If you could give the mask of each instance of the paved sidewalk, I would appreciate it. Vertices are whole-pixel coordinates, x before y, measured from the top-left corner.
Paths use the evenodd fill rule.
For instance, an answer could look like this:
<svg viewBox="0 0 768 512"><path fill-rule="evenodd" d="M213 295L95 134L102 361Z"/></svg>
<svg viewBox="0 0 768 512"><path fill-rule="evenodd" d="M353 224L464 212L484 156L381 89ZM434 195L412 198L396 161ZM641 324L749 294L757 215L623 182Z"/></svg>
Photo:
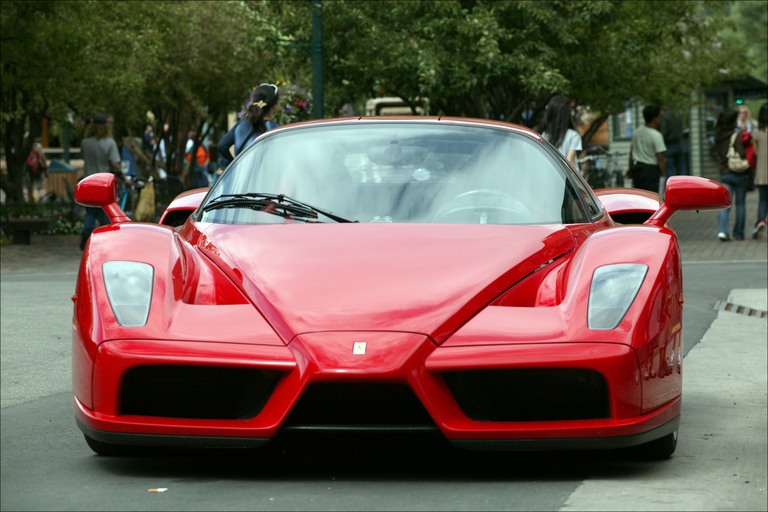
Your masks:
<svg viewBox="0 0 768 512"><path fill-rule="evenodd" d="M768 453L766 375L768 318L749 317L729 311L721 311L702 339L685 358L683 377L684 394L678 447L672 459L634 477L630 486L624 478L617 478L613 475L599 475L582 483L560 510L617 511L647 510L652 511L765 511L768 493ZM728 301L761 310L768 308L768 297L765 289L737 289L730 292ZM686 485L681 485L684 474Z"/></svg>
<svg viewBox="0 0 768 512"><path fill-rule="evenodd" d="M732 240L727 242L720 241L717 237L719 211L688 211L676 213L670 220L670 225L677 233L680 243L683 261L768 261L768 231L764 230L760 239L756 240L751 238L752 230L756 219L758 195L755 191L747 193L745 239L741 241ZM735 219L735 212L732 208L729 220L732 229Z"/></svg>

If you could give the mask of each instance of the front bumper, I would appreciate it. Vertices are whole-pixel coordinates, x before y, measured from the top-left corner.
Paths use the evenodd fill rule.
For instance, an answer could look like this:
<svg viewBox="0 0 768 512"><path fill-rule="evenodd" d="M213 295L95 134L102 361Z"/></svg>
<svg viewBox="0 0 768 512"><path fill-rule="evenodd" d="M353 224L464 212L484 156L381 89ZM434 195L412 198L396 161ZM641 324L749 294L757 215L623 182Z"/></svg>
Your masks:
<svg viewBox="0 0 768 512"><path fill-rule="evenodd" d="M649 412L642 409L642 380L634 351L625 345L606 343L549 343L452 347L436 347L428 337L410 333L340 333L303 334L286 347L173 341L120 340L101 343L93 362L92 397L75 397L76 423L87 436L106 443L204 447L219 446L242 447L263 445L284 429L417 430L438 429L448 441L469 449L522 449L621 448L654 440L677 429L681 407L680 396ZM460 393L452 377L489 372L509 374L539 371L584 377L585 373L602 376L604 405L592 407L585 417L573 414L584 407L571 407L563 417L552 417L561 406L546 407L546 416L519 416L517 412L505 412L546 396L558 399L559 391L541 395L542 380L529 386L519 379L470 380ZM129 385L131 372L154 366L153 376L163 375L163 368L190 368L223 369L224 373L209 379L213 392L198 383L197 389L182 382L145 381L145 387ZM226 371L247 369L276 376L268 386L262 379L264 398L244 405L223 395L241 392L250 396L253 390L246 385L226 386ZM163 403L189 399L191 406L170 408L174 413L163 413ZM229 407L196 406L195 400L228 401ZM355 353L354 345L365 339L365 354ZM160 395L145 403L139 397L152 395L154 390ZM589 382L580 388L584 394L593 388ZM481 407L471 404L482 396Z"/></svg>

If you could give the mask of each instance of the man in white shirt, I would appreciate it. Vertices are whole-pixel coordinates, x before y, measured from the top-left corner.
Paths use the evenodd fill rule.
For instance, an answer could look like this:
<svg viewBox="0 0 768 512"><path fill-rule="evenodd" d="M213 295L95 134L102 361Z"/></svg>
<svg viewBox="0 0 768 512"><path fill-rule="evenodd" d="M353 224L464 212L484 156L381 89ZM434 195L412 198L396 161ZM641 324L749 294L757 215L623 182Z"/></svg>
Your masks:
<svg viewBox="0 0 768 512"><path fill-rule="evenodd" d="M648 105L643 110L645 125L640 127L633 133L629 155L629 176L633 181L633 187L659 193L660 178L665 175L666 160L665 156L666 148L662 134L658 129L662 119L662 112L660 107L653 105Z"/></svg>

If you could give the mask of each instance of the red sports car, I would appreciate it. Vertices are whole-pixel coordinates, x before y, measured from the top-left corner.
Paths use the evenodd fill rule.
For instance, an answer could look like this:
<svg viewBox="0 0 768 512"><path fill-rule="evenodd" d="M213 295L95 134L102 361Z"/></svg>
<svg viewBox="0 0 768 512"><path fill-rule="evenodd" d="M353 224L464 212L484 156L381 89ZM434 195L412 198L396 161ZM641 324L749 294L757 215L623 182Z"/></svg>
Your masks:
<svg viewBox="0 0 768 512"><path fill-rule="evenodd" d="M663 204L658 195L632 189L607 189L595 194L560 154L532 130L502 122L444 117L349 118L293 124L265 133L239 155L211 188L186 192L170 205L157 224L132 222L117 205L115 178L110 174L89 175L76 186L77 203L104 208L112 223L94 231L83 253L74 301L73 340L73 390L77 422L91 448L99 454L119 453L134 445L258 447L287 429L435 430L460 447L486 449L532 449L619 448L641 445L651 457L666 458L675 450L680 413L683 357L681 259L676 235L666 223L675 211L729 207L729 191L713 181L689 176L668 179Z"/></svg>

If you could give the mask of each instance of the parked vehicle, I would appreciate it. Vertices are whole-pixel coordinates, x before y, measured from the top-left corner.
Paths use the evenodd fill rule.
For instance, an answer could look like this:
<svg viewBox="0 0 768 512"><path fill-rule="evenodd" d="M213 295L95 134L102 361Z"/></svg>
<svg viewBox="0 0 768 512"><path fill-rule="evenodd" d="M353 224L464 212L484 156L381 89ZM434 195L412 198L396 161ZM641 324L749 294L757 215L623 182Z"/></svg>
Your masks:
<svg viewBox="0 0 768 512"><path fill-rule="evenodd" d="M75 197L81 205L102 207L113 223L94 231L85 249L74 299L73 344L73 387L76 420L91 448L99 454L123 453L133 445L216 446L241 447L265 445L281 431L311 429L390 431L434 430L458 446L474 449L550 449L639 447L649 457L668 458L675 450L682 403L682 294L680 249L667 220L678 210L722 209L730 204L728 191L716 182L686 175L669 178L663 205L657 194L630 189L592 190L581 176L533 130L498 121L413 116L332 119L287 125L264 134L234 160L211 188L186 192L171 203L157 225L131 222L118 206L114 175L96 174L79 182Z"/></svg>

